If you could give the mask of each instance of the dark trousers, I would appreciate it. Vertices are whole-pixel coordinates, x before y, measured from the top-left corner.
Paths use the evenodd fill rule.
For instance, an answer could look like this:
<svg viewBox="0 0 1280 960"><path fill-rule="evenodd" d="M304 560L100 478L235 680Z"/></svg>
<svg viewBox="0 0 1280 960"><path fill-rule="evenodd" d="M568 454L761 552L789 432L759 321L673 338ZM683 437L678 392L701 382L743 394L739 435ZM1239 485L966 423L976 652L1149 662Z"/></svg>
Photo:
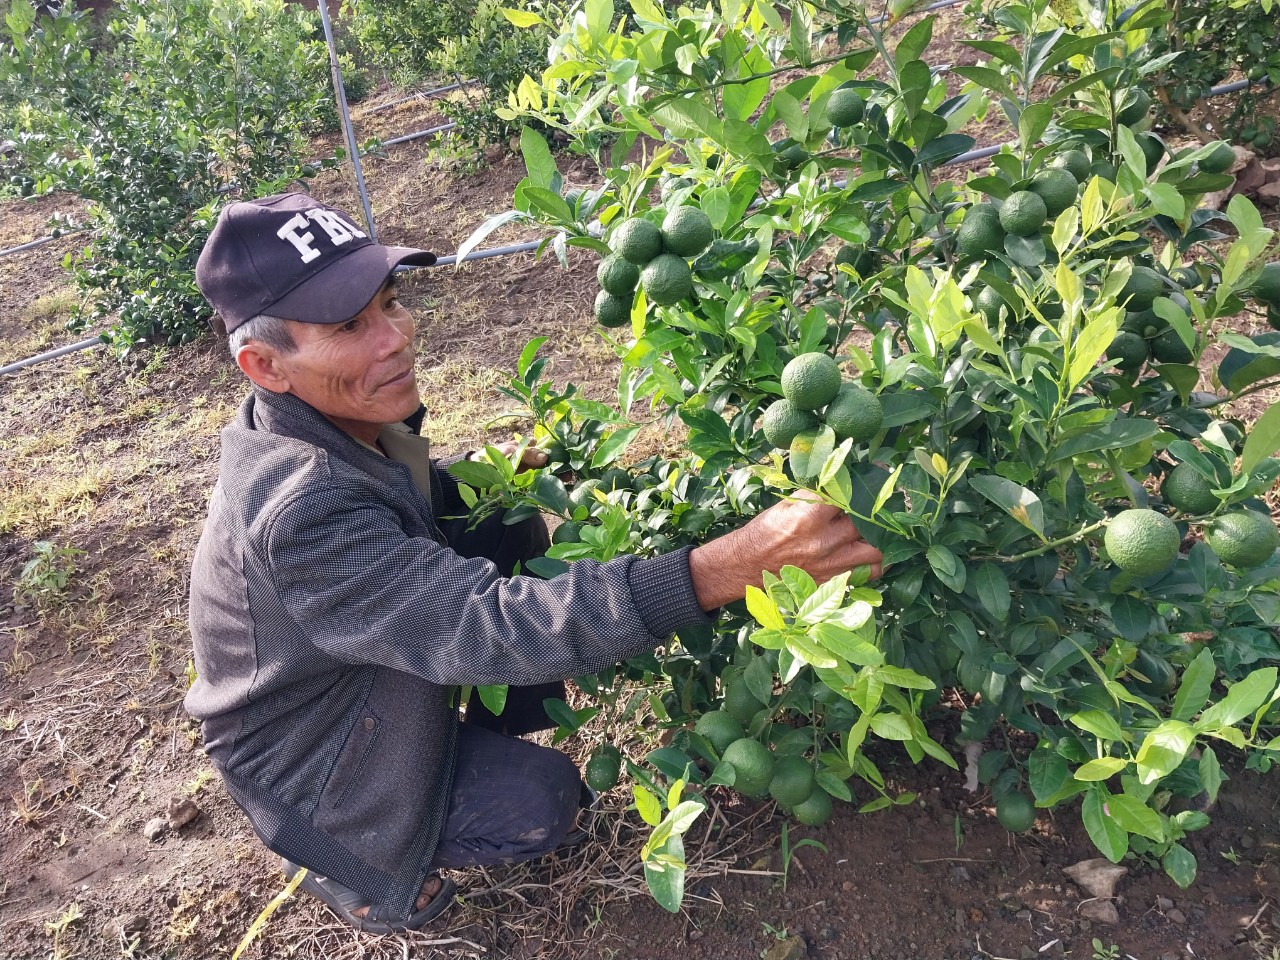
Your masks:
<svg viewBox="0 0 1280 960"><path fill-rule="evenodd" d="M545 698L564 698L564 683L558 681L510 689L501 715L492 714L474 693L468 702L457 745L454 778L446 820L432 865L440 869L531 860L554 850L573 826L583 789L576 765L561 752L518 738L522 734L556 727L541 705ZM489 558L504 576L511 576L517 564L543 554L550 544L546 525L538 516L510 526L502 523L501 515L493 515L469 531L464 520L446 520L439 524L452 549L463 556Z"/></svg>

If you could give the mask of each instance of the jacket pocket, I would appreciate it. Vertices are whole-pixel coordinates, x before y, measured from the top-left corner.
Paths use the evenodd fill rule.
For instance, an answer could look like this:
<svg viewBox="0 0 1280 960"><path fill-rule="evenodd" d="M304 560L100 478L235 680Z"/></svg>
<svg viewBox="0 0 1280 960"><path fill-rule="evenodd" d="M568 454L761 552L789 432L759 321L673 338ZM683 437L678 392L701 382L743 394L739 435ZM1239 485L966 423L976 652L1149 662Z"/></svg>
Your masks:
<svg viewBox="0 0 1280 960"><path fill-rule="evenodd" d="M350 789L360 782L363 769L373 750L382 726L381 719L366 709L353 726L337 759L323 792L322 805L332 809L340 808Z"/></svg>

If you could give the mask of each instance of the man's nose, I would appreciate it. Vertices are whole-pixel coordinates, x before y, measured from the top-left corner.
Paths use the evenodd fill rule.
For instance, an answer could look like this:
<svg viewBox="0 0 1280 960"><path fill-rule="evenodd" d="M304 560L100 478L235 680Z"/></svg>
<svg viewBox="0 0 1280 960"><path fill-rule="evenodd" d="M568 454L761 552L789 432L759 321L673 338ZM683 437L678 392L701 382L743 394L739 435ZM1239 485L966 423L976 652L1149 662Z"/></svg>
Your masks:
<svg viewBox="0 0 1280 960"><path fill-rule="evenodd" d="M414 329L412 321L407 319L393 316L384 316L381 330L385 351L390 355L401 351L411 344L414 338Z"/></svg>

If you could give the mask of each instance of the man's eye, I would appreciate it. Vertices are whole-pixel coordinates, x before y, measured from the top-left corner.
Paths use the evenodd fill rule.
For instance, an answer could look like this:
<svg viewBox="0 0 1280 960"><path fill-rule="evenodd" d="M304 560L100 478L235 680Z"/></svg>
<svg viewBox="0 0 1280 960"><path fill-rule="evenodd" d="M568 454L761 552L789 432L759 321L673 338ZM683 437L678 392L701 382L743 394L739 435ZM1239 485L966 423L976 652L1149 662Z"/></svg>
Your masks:
<svg viewBox="0 0 1280 960"><path fill-rule="evenodd" d="M352 319L343 324L341 328L344 332L353 332L358 329L360 323L359 318L352 318Z"/></svg>

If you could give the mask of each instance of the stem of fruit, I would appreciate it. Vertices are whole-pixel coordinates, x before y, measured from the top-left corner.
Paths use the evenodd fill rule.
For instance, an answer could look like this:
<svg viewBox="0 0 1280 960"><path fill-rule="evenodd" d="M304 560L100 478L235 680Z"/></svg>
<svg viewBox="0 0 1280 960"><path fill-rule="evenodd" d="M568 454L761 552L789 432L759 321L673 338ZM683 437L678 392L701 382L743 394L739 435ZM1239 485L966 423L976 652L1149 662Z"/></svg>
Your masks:
<svg viewBox="0 0 1280 960"><path fill-rule="evenodd" d="M1104 519L1088 525L1069 535L1046 543L1039 547L1011 557L1000 557L994 558L1006 562L1014 562L1044 554L1057 548L1073 542L1105 526L1108 521Z"/></svg>

